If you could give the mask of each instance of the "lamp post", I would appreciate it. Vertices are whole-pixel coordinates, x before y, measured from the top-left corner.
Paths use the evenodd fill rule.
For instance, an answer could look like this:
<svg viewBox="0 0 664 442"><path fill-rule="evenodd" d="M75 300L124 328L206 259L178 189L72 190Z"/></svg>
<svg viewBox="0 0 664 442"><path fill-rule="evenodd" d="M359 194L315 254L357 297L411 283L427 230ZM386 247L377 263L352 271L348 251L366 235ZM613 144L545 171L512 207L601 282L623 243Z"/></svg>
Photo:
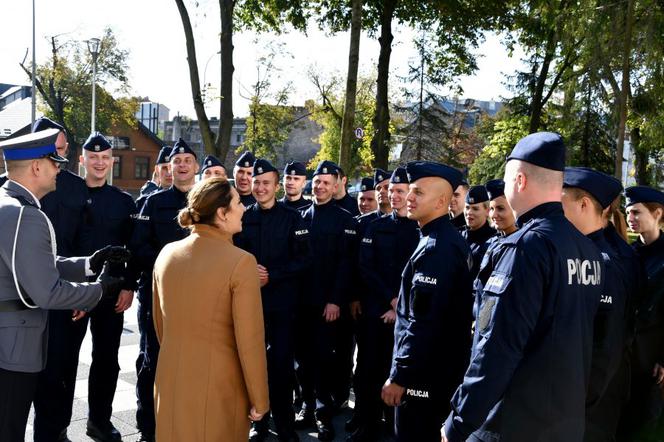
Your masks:
<svg viewBox="0 0 664 442"><path fill-rule="evenodd" d="M91 133L94 133L95 129L96 118L96 92L95 88L96 82L96 73L97 57L99 53L101 44L101 40L97 38L92 38L87 41L87 46L92 58L93 75L92 76L92 100L91 123Z"/></svg>

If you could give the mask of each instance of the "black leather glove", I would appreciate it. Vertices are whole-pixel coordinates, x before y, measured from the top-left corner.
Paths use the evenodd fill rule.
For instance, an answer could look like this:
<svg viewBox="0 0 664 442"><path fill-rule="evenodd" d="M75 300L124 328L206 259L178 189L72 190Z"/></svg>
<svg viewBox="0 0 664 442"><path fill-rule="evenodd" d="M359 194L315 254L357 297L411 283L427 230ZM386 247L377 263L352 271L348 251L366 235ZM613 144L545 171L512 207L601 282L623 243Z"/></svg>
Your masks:
<svg viewBox="0 0 664 442"><path fill-rule="evenodd" d="M125 278L121 277L110 276L110 267L108 263L103 265L102 269L96 281L100 283L102 288L102 299L109 298L117 298L117 297L125 282Z"/></svg>
<svg viewBox="0 0 664 442"><path fill-rule="evenodd" d="M105 262L116 264L127 262L131 256L130 252L126 248L119 246L111 246L109 245L93 253L89 259L90 270L95 274L99 274Z"/></svg>

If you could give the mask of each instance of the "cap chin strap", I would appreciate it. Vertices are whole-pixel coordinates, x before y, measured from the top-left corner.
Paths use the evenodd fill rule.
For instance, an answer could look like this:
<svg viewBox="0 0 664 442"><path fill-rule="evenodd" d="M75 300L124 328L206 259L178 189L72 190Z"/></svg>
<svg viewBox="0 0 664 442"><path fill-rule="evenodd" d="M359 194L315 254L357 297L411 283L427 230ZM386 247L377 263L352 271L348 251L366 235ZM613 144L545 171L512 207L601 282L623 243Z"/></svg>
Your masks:
<svg viewBox="0 0 664 442"><path fill-rule="evenodd" d="M36 305L30 304L27 300L23 295L19 284L17 278L15 264L15 258L17 245L17 241L18 235L20 228L24 206L22 205L20 209L17 221L17 225L13 243L11 264L14 283L20 299L25 306L30 309L35 309L39 307Z"/></svg>

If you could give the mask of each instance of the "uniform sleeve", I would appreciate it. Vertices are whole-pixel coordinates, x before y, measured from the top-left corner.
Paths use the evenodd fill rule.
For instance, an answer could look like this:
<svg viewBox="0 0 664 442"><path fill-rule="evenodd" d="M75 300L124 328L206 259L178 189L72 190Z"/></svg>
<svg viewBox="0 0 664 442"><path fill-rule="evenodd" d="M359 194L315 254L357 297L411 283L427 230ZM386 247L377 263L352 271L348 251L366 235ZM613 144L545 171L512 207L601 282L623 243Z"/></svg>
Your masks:
<svg viewBox="0 0 664 442"><path fill-rule="evenodd" d="M122 244L128 248L130 247L137 216L137 210L130 195L122 194L125 198L125 208L127 212L127 219L122 232ZM124 277L125 281L123 289L134 291L138 289L137 281L140 275L139 264L136 257L132 256L127 264L125 270L122 275Z"/></svg>
<svg viewBox="0 0 664 442"><path fill-rule="evenodd" d="M390 303L393 298L397 297L398 293L394 293L385 282L388 275L381 275L380 272L383 269L376 268L375 243L374 245L375 235L375 228L376 223L371 223L365 230L359 246L359 266L358 266L360 277L363 278L366 289L371 291L377 294L379 298L385 301L386 311L389 309Z"/></svg>
<svg viewBox="0 0 664 442"><path fill-rule="evenodd" d="M330 291L330 298L326 302L340 306L349 302L348 296L352 289L352 283L356 271L357 253L357 222L353 217L348 217L344 223L343 230L341 234L337 264L337 272L334 276L334 290Z"/></svg>
<svg viewBox="0 0 664 442"><path fill-rule="evenodd" d="M490 411L503 396L523 355L524 349L536 325L541 308L547 273L551 260L542 241L532 241L532 234L527 234L517 246L509 246L502 255L484 288L476 330L480 335L462 385L458 388L452 400L452 411L444 425L449 442L465 441L470 434L482 425Z"/></svg>
<svg viewBox="0 0 664 442"><path fill-rule="evenodd" d="M153 202L152 198L148 198L143 208L135 220L134 227L129 246L133 256L133 262L137 271L150 271L154 265L158 252L154 244L155 240L151 221L151 217L153 210Z"/></svg>
<svg viewBox="0 0 664 442"><path fill-rule="evenodd" d="M253 255L247 255L240 260L231 276L232 304L232 314L237 348L248 393L250 403L260 413L266 413L269 408L267 374L267 367L264 336L264 326L257 263Z"/></svg>
<svg viewBox="0 0 664 442"><path fill-rule="evenodd" d="M97 283L73 283L62 279L56 265L52 248L50 232L48 223L45 213L27 207L24 211L18 235L15 262L15 269L17 280L23 294L28 296L42 309L73 309L90 310L97 304L102 294L101 285ZM72 266L80 265L73 261L61 265L67 267L67 271L74 271Z"/></svg>
<svg viewBox="0 0 664 442"><path fill-rule="evenodd" d="M289 255L287 261L279 265L267 269L269 274L269 281L280 281L280 280L296 278L308 269L312 261L312 254L310 244L310 236L308 230L302 217L295 213L291 215L293 221L290 226L289 239Z"/></svg>
<svg viewBox="0 0 664 442"><path fill-rule="evenodd" d="M56 259L56 266L60 274L61 278L71 282L84 282L88 281L88 277L86 274L86 261L89 257L78 257L66 258L57 256Z"/></svg>

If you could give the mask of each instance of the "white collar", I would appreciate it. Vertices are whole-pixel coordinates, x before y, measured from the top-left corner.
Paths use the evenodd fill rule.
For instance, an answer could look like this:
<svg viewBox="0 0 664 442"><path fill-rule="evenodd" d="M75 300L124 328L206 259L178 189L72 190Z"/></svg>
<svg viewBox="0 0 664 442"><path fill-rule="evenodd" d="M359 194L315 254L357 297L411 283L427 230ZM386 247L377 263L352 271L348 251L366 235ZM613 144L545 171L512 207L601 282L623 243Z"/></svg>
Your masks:
<svg viewBox="0 0 664 442"><path fill-rule="evenodd" d="M31 191L21 184L16 181L10 179L9 181L20 187L26 191L32 197L36 204L39 209L41 209L41 205L40 201Z"/></svg>

